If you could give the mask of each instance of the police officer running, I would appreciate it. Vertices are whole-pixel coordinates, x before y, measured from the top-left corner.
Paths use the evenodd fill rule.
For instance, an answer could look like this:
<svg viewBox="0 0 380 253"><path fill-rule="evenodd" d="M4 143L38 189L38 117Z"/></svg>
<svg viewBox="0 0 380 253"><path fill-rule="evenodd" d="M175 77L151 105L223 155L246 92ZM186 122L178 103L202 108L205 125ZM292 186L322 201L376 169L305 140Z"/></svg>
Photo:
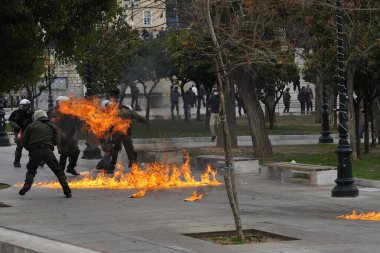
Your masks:
<svg viewBox="0 0 380 253"><path fill-rule="evenodd" d="M53 123L58 127L60 138L60 143L58 146L58 153L60 154L59 163L60 167L64 172L66 165L68 159L69 163L67 166L66 172L76 176L80 174L75 170L80 152L78 144L79 138L79 131L80 123L78 119L71 116L63 114L59 112L59 104L64 101L68 101L70 98L66 96L59 96L56 100L56 106L53 110L48 113L52 123Z"/></svg>
<svg viewBox="0 0 380 253"><path fill-rule="evenodd" d="M21 167L20 161L22 153L22 149L23 147L21 141L22 136L24 131L29 124L32 123L33 111L31 111L30 101L27 99L22 99L19 103L20 108L14 111L13 111L8 120L14 131L15 139L14 139L17 146L15 152L15 157L14 164L13 162L14 167Z"/></svg>
<svg viewBox="0 0 380 253"><path fill-rule="evenodd" d="M59 168L59 163L53 152L55 146L59 144L59 136L57 128L52 124L50 123L46 112L42 110L38 110L34 113L33 118L34 122L29 125L25 130L22 140L23 147L29 151L29 161L27 165L27 170L25 182L23 188L18 192L22 196L29 191L34 181L34 178L37 172L37 168L42 160L44 161L57 177L66 198L72 198L71 190L68 185L64 171Z"/></svg>

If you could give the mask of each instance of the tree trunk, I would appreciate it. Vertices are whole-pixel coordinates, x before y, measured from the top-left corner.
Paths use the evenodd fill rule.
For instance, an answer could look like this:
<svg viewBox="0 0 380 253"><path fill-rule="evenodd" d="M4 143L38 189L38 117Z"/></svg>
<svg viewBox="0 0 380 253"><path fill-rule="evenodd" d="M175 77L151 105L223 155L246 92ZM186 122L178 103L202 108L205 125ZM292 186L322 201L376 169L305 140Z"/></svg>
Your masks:
<svg viewBox="0 0 380 253"><path fill-rule="evenodd" d="M276 107L275 98L273 94L269 94L265 99L266 116L268 120L269 124L269 128L272 129L274 128L275 116L275 111Z"/></svg>
<svg viewBox="0 0 380 253"><path fill-rule="evenodd" d="M354 109L353 92L354 77L356 69L356 67L353 63L349 63L347 67L347 94L348 100L347 100L348 122L348 128L350 140L351 145L353 150L352 155L352 160L354 161L358 160L357 151L358 146L353 144L356 143L356 137L357 139L358 137L360 142L360 137L358 136L357 138L356 134L355 113ZM360 150L360 145L359 148Z"/></svg>
<svg viewBox="0 0 380 253"><path fill-rule="evenodd" d="M228 129L230 137L231 147L234 148L238 147L237 141L236 120L235 102L234 93L231 94L231 89L225 90L227 90L225 94L226 114L226 118L228 125ZM223 147L224 145L224 138L218 138L223 136L223 131L218 131L217 146L218 147ZM220 130L222 130L221 127Z"/></svg>
<svg viewBox="0 0 380 253"><path fill-rule="evenodd" d="M253 80L252 75L249 70L249 66L246 66L242 72L242 78L241 87L243 92L241 93L242 95L243 102L246 107L246 111L249 123L250 130L252 141L254 153L257 158L267 158L273 155L272 148L265 122L265 117L259 100L256 91L256 86Z"/></svg>
<svg viewBox="0 0 380 253"><path fill-rule="evenodd" d="M322 107L322 83L320 82L320 78L319 73L317 76L315 88L315 123L322 123L321 111ZM330 115L332 115L331 113Z"/></svg>
<svg viewBox="0 0 380 253"><path fill-rule="evenodd" d="M30 101L31 105L31 109L33 112L35 108L34 103L33 92L31 88L27 85L25 85L25 88L27 92L27 96L29 101Z"/></svg>
<svg viewBox="0 0 380 253"><path fill-rule="evenodd" d="M370 102L366 99L363 100L364 110L364 153L367 154L369 153L369 112Z"/></svg>
<svg viewBox="0 0 380 253"><path fill-rule="evenodd" d="M225 163L226 169L224 174L224 178L226 187L227 194L234 218L236 229L237 235L241 241L245 241L245 236L243 232L241 221L240 213L237 196L235 180L233 166L233 159L231 149L231 142L229 132L228 123L226 119L226 111L224 93L225 88L230 88L229 81L227 72L224 66L224 63L220 46L215 34L213 23L211 18L210 5L210 0L207 0L205 12L207 20L208 27L211 38L217 54L216 59L217 77L220 90L220 112L221 122L223 125L224 141ZM225 82L228 85L224 86Z"/></svg>
<svg viewBox="0 0 380 253"><path fill-rule="evenodd" d="M361 153L360 144L361 140L360 135L360 127L359 129L360 123L360 103L354 103L354 121L355 130L354 128L355 136L357 136L357 137L354 142L352 142L351 146L355 146L355 149L356 159L360 159L361 157Z"/></svg>
<svg viewBox="0 0 380 253"><path fill-rule="evenodd" d="M374 139L372 144L375 148L376 144L376 137L380 139L380 111L378 99L375 99L372 103L372 114L371 121L373 125L373 129L372 134Z"/></svg>

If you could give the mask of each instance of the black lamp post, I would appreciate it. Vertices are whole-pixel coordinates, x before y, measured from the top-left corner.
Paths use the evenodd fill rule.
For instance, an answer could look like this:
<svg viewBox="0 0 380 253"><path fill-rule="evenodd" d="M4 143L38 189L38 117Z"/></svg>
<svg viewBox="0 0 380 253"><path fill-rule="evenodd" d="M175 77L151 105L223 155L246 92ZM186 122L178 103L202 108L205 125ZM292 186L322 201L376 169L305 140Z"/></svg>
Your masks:
<svg viewBox="0 0 380 253"><path fill-rule="evenodd" d="M53 47L50 43L47 47L48 57L47 61L46 59L47 71L47 75L45 75L46 84L48 87L48 93L49 91L48 100L48 107L49 111L53 109L54 107L52 96L52 92L51 87L53 81L54 67L54 62L51 61L52 52L54 48Z"/></svg>
<svg viewBox="0 0 380 253"><path fill-rule="evenodd" d="M347 139L348 138L347 99L347 88L345 79L344 58L343 28L343 13L341 4L341 0L336 0L336 16L338 47L337 55L338 63L338 83L339 105L339 124L338 128L339 136L339 144L336 150L336 153L338 157L337 178L335 181L337 185L332 189L332 197L355 197L359 195L359 191L354 184L354 180L352 174L352 166L350 157L352 153L352 149Z"/></svg>
<svg viewBox="0 0 380 253"><path fill-rule="evenodd" d="M101 152L100 148L97 147L97 140L95 136L89 131L87 129L86 143L86 147L83 151L82 159L100 159L101 157ZM92 99L92 71L91 64L87 64L86 67L86 81L85 79L87 89L85 94L87 99Z"/></svg>
<svg viewBox="0 0 380 253"><path fill-rule="evenodd" d="M333 139L330 134L329 121L329 116L327 99L326 86L327 85L323 85L322 100L322 125L321 136L319 139L319 143L333 143Z"/></svg>
<svg viewBox="0 0 380 253"><path fill-rule="evenodd" d="M4 103L5 99L3 95L0 94L0 146L10 146L10 142L6 131L5 116L4 107Z"/></svg>

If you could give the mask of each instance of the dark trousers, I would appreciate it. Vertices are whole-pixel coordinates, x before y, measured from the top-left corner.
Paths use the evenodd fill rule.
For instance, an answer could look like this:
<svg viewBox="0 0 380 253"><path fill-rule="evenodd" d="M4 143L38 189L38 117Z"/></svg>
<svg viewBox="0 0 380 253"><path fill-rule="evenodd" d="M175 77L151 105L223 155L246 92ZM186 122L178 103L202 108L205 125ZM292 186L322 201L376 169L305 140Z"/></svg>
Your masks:
<svg viewBox="0 0 380 253"><path fill-rule="evenodd" d="M111 169L114 169L115 166L117 161L119 151L121 150L121 145L122 143L127 154L129 162L129 166L136 162L136 156L134 151L134 147L132 141L131 134L129 133L126 135L122 135L116 134L118 135L113 136L113 145L111 159Z"/></svg>
<svg viewBox="0 0 380 253"><path fill-rule="evenodd" d="M22 152L23 146L18 143L17 142L17 146L15 152L15 158L14 162L18 162L19 164L22 154Z"/></svg>
<svg viewBox="0 0 380 253"><path fill-rule="evenodd" d="M80 152L78 145L74 140L71 144L66 144L58 146L58 150L60 155L59 164L61 169L64 170L66 166L67 160L68 158L69 162L69 163L67 167L67 170L71 170L74 169L77 164L78 159Z"/></svg>
<svg viewBox="0 0 380 253"><path fill-rule="evenodd" d="M32 185L34 181L34 178L37 173L37 168L43 160L53 172L56 176L62 188L65 192L70 190L69 186L67 182L66 177L63 170L60 169L58 160L56 158L51 148L44 148L40 149L33 150L29 152L29 161L27 165L27 171L26 175L25 184L29 184Z"/></svg>
<svg viewBox="0 0 380 253"><path fill-rule="evenodd" d="M291 105L287 103L283 105L285 106L283 113L288 112L289 112L290 106Z"/></svg>
<svg viewBox="0 0 380 253"><path fill-rule="evenodd" d="M171 105L171 114L173 119L174 117L174 108L176 109L177 115L178 116L179 116L179 112L178 101L176 102L172 102Z"/></svg>
<svg viewBox="0 0 380 253"><path fill-rule="evenodd" d="M310 112L313 111L313 105L312 101L308 101L310 102L306 102L306 109L308 113L310 110Z"/></svg>
<svg viewBox="0 0 380 253"><path fill-rule="evenodd" d="M301 114L305 114L305 108L306 102L304 101L299 102L301 103Z"/></svg>

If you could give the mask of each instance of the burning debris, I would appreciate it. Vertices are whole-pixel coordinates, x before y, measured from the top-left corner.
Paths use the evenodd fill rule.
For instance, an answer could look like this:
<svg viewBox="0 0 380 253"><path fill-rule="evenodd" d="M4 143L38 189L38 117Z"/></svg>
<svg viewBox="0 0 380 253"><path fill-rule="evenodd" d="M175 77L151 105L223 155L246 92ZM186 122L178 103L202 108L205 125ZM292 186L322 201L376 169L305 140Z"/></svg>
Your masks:
<svg viewBox="0 0 380 253"><path fill-rule="evenodd" d="M145 190L142 190L138 191L138 192L131 195L130 198L140 198L144 196L145 196L146 191Z"/></svg>
<svg viewBox="0 0 380 253"><path fill-rule="evenodd" d="M194 191L192 196L185 198L184 201L187 201L192 202L197 200L201 200L203 197L203 193L199 193L198 195L197 191Z"/></svg>
<svg viewBox="0 0 380 253"><path fill-rule="evenodd" d="M352 214L341 215L336 217L337 218L349 220L359 220L376 221L380 221L380 212L375 212L361 213L357 213L354 209L352 213Z"/></svg>

